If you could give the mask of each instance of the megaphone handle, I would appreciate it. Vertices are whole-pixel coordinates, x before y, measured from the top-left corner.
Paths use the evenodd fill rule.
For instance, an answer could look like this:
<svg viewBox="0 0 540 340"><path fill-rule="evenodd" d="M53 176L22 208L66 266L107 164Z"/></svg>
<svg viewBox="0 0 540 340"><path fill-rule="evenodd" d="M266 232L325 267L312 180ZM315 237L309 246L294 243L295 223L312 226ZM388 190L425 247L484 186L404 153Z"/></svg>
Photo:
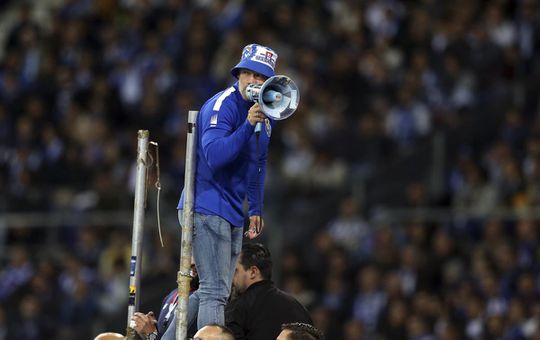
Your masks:
<svg viewBox="0 0 540 340"><path fill-rule="evenodd" d="M262 124L261 122L257 122L254 130L256 134L257 133L260 133L262 128Z"/></svg>

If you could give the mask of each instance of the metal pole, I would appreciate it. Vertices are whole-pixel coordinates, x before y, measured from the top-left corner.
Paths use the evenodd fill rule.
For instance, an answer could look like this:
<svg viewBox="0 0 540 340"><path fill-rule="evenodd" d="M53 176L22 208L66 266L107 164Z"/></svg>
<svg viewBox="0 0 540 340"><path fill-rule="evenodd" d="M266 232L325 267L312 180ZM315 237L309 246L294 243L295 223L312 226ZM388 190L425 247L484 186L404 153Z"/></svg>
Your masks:
<svg viewBox="0 0 540 340"><path fill-rule="evenodd" d="M136 339L136 332L132 323L131 319L135 312L139 310L140 283L142 255L143 230L144 216L145 210L147 161L147 155L149 139L149 130L138 130L137 166L133 218L133 224L132 245L129 288L129 299L126 338L132 340Z"/></svg>
<svg viewBox="0 0 540 340"><path fill-rule="evenodd" d="M183 219L181 227L182 231L180 265L177 276L178 290L178 302L176 308L176 340L182 340L186 339L187 331L187 320L189 296L191 276L190 273L191 266L192 244L193 216L194 186L194 182L196 159L196 143L197 139L196 126L198 111L189 111L188 119L186 153L184 192Z"/></svg>

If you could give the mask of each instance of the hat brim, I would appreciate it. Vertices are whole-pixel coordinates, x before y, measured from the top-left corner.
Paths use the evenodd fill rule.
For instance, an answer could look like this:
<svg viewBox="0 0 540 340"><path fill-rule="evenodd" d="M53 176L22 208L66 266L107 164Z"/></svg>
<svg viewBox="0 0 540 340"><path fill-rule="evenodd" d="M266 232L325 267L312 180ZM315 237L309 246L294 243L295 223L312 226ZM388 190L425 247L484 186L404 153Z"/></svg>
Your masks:
<svg viewBox="0 0 540 340"><path fill-rule="evenodd" d="M275 75L274 71L272 68L261 63L250 60L241 60L235 67L231 69L231 74L237 79L240 69L245 69L253 71L263 75L269 78Z"/></svg>

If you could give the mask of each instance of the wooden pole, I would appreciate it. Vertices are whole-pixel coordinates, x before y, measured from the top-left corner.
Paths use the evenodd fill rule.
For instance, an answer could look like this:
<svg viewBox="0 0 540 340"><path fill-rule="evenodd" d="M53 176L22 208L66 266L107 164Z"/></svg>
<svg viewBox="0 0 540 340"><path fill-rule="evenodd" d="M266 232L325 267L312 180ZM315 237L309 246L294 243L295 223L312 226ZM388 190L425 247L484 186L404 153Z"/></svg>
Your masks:
<svg viewBox="0 0 540 340"><path fill-rule="evenodd" d="M191 276L190 271L191 267L193 222L194 180L196 163L197 119L198 111L189 111L188 120L185 171L184 194L182 232L180 262L177 278L178 288L178 302L176 308L176 340L182 340L186 339L187 331L187 326L188 307Z"/></svg>

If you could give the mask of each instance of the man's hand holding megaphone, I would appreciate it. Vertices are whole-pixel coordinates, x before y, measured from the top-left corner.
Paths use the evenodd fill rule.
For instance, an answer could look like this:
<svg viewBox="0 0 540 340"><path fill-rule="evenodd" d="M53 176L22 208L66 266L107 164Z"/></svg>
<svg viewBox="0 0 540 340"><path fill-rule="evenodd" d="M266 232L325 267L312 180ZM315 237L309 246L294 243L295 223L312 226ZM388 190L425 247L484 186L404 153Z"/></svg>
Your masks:
<svg viewBox="0 0 540 340"><path fill-rule="evenodd" d="M255 103L249 110L247 119L252 126L254 126L258 123L263 123L266 117L266 116L262 111L261 105L259 103Z"/></svg>

